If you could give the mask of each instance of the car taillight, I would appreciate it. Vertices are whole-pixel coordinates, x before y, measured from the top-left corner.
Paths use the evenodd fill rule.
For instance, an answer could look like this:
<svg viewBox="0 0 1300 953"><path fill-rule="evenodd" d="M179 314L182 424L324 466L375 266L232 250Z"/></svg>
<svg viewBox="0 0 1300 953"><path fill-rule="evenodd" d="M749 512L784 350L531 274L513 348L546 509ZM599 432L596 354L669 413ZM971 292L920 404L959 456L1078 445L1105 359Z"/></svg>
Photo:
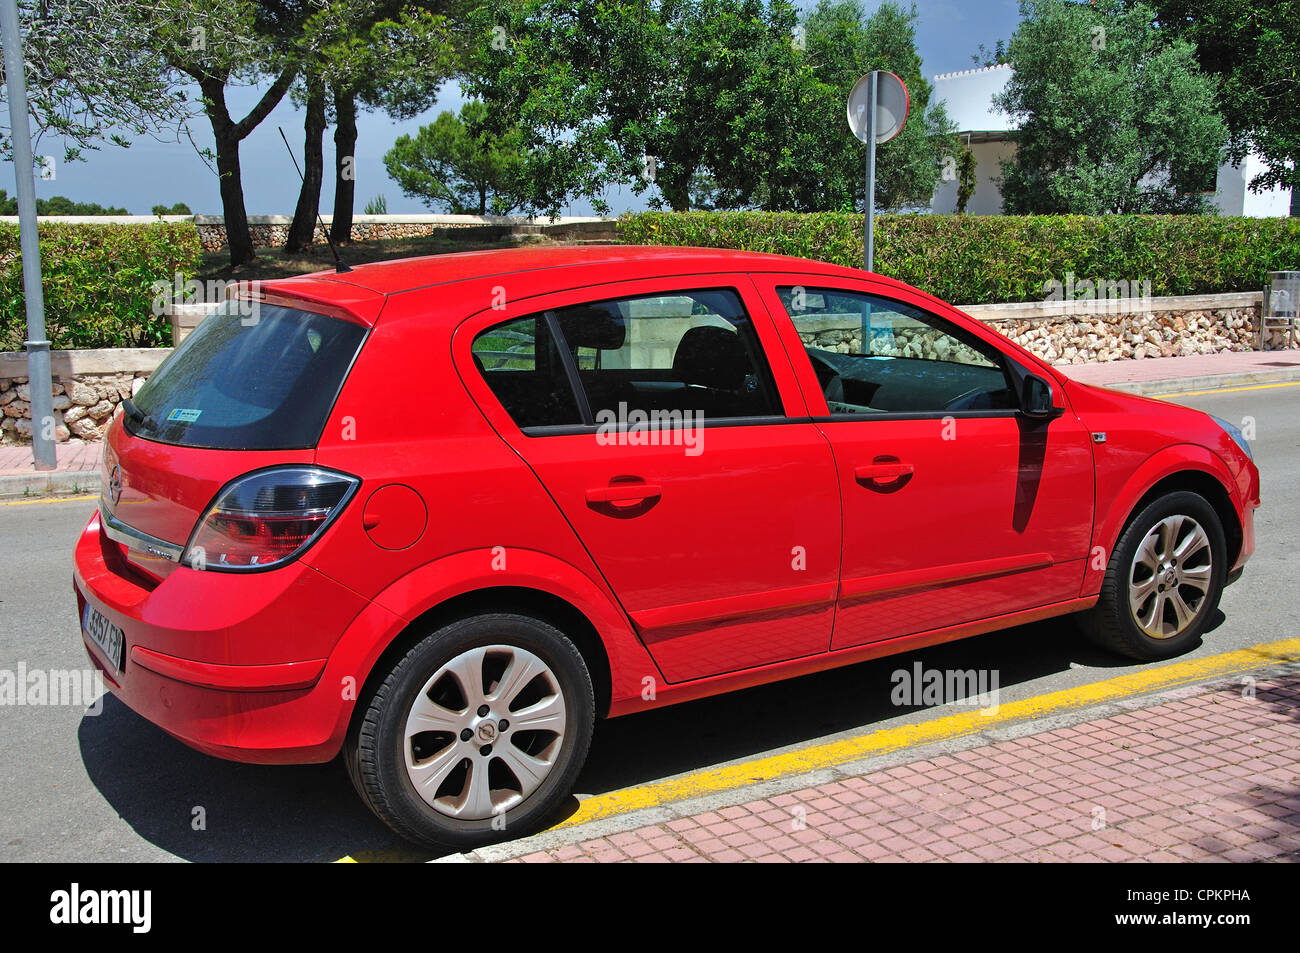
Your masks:
<svg viewBox="0 0 1300 953"><path fill-rule="evenodd" d="M290 466L257 471L234 480L223 489L198 524L182 558L182 563L197 569L224 571L257 571L281 565L305 551L342 510L361 482L357 477L311 466Z"/></svg>

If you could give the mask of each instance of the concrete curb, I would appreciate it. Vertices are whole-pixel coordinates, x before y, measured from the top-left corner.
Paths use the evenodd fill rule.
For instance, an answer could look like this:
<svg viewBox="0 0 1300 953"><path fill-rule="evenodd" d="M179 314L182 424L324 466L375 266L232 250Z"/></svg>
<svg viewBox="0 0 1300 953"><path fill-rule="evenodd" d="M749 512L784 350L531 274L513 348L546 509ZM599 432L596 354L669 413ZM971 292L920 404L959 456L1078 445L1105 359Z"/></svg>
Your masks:
<svg viewBox="0 0 1300 953"><path fill-rule="evenodd" d="M547 830L532 835L434 859L429 863L497 863L534 853L701 814L850 777L860 777L876 771L1017 738L1026 737L1160 705L1178 699L1240 688L1240 673L1192 684L1165 688L1116 701L1111 701L1016 723L858 761L746 785L694 798L661 804L578 825ZM1293 674L1300 671L1300 662L1285 661L1263 664L1249 674L1261 678L1278 674Z"/></svg>
<svg viewBox="0 0 1300 953"><path fill-rule="evenodd" d="M0 501L7 500L36 499L47 496L70 496L101 492L101 479L98 470L64 471L50 471L0 476Z"/></svg>

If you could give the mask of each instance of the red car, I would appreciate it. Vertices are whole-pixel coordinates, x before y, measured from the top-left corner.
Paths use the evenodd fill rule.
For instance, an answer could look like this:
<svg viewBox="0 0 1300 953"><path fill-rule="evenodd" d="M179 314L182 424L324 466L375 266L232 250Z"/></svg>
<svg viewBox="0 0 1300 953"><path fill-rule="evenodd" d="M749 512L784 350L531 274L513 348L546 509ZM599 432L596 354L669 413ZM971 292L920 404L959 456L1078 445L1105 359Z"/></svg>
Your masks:
<svg viewBox="0 0 1300 953"><path fill-rule="evenodd" d="M1082 385L942 301L885 277L794 258L716 250L606 246L452 254L269 282L222 306L189 335L112 423L106 439L103 499L76 546L75 584L86 648L122 702L188 745L219 757L258 763L324 762L341 754L363 800L404 837L458 848L540 827L570 802L597 717L614 717L1074 612L1100 643L1138 660L1166 659L1196 645L1222 593L1251 554L1260 478L1236 428L1194 410Z"/></svg>

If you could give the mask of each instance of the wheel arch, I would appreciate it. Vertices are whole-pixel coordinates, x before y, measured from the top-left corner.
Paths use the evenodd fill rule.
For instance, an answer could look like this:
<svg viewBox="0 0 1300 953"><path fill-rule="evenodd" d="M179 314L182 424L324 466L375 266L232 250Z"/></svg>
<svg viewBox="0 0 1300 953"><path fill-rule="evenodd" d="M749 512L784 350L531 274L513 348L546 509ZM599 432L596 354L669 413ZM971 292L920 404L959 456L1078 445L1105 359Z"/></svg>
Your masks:
<svg viewBox="0 0 1300 953"><path fill-rule="evenodd" d="M358 701L352 715L353 720L363 710L375 688L409 650L432 632L458 620L488 613L513 613L540 620L553 626L572 640L582 656L592 680L598 716L603 716L609 711L612 688L612 675L609 654L593 622L576 606L551 592L529 587L504 585L465 591L433 605L405 624L389 642L375 661L358 693Z"/></svg>
<svg viewBox="0 0 1300 953"><path fill-rule="evenodd" d="M1224 531L1229 567L1234 565L1243 545L1243 527L1232 489L1235 485L1226 467L1218 457L1203 447L1187 446L1167 449L1151 458L1136 471L1116 498L1093 540L1093 552L1101 545L1105 556L1101 568L1097 569L1098 560L1089 558L1082 596L1099 593L1105 571L1105 564L1122 534L1142 510L1156 499L1173 492L1186 491L1195 493L1206 499L1219 518Z"/></svg>

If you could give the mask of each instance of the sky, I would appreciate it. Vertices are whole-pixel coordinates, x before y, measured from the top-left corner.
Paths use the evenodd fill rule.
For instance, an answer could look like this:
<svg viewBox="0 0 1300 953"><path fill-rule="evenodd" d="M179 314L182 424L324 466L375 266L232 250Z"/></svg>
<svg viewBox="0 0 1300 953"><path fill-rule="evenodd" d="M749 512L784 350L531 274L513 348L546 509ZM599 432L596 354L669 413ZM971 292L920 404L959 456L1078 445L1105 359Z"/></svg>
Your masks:
<svg viewBox="0 0 1300 953"><path fill-rule="evenodd" d="M197 214L221 214L216 176L189 142L163 142L141 137L128 148L107 144L75 163L56 162L53 180L37 179L37 197L66 196L74 200L126 208L131 214L148 214L154 205L184 202ZM1011 37L1019 18L1017 0L916 0L918 49L926 76L973 68L972 57L980 43L991 49L997 40ZM249 214L292 214L300 186L276 126L282 126L301 163L302 145L302 115L287 98L242 142L241 155L246 207ZM445 87L432 110L410 121L396 122L381 114L362 114L358 120L356 213L374 196L384 194L390 213L430 212L420 200L406 197L387 175L382 158L399 135L412 134L443 110L458 110L464 97L453 82ZM326 173L320 211L330 213L333 201L333 127L325 132ZM646 196L638 197L628 189L613 188L606 197L614 214L645 207ZM227 95L232 115L243 117L261 94L257 89L231 89ZM190 123L195 143L212 148L211 126L201 115ZM6 161L0 171L0 186L13 194L13 166ZM37 143L35 153L63 155L57 140ZM578 201L561 212L568 215L592 215L589 205ZM879 3L866 0L870 11Z"/></svg>

